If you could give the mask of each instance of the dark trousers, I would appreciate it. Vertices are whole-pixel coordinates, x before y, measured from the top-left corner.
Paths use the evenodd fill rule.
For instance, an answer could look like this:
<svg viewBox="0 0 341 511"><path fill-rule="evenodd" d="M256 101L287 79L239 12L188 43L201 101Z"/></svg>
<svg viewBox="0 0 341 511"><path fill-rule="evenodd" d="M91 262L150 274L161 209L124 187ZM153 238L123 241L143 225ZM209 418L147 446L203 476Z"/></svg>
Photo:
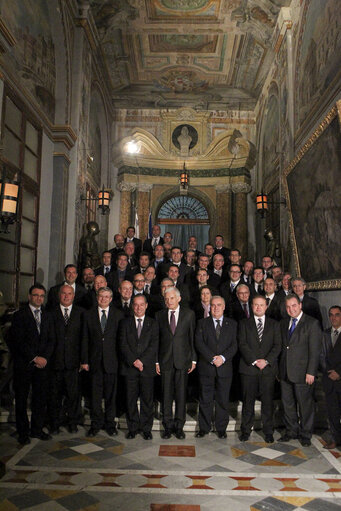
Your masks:
<svg viewBox="0 0 341 511"><path fill-rule="evenodd" d="M330 381L323 385L324 387L328 416L330 431L332 435L333 439L338 445L341 444L341 390L340 386L333 383ZM328 378L324 376L323 378Z"/></svg>
<svg viewBox="0 0 341 511"><path fill-rule="evenodd" d="M98 429L105 427L112 427L114 424L114 420L116 416L116 401L117 379L117 373L106 373L101 370L99 370L92 373L91 378L91 424L93 428ZM104 398L105 408L104 414L102 407L102 398Z"/></svg>
<svg viewBox="0 0 341 511"><path fill-rule="evenodd" d="M15 401L16 423L17 432L19 436L27 436L29 433L29 423L27 413L27 402L30 389L32 386L31 415L31 434L40 434L45 423L48 379L48 372L46 368L42 369L34 367L34 364L30 364L27 368L18 367L14 366L14 381Z"/></svg>
<svg viewBox="0 0 341 511"><path fill-rule="evenodd" d="M232 378L230 377L221 377L217 375L211 376L199 375L200 386L199 409L199 429L208 432L211 430L214 403L215 401L215 414L214 421L216 431L221 432L225 432L229 421L229 397Z"/></svg>
<svg viewBox="0 0 341 511"><path fill-rule="evenodd" d="M140 430L144 432L150 432L152 428L154 415L153 406L154 377L147 377L137 374L133 377L127 376L125 378L126 394L126 405L127 411L126 415L128 428L130 432L136 432ZM140 414L138 410L137 401L138 397L140 397Z"/></svg>
<svg viewBox="0 0 341 511"><path fill-rule="evenodd" d="M312 435L315 411L314 392L314 385L298 384L285 380L281 380L281 393L284 412L284 421L286 428L287 434L294 437L299 436L303 439L310 439ZM298 406L299 413L296 411Z"/></svg>
<svg viewBox="0 0 341 511"><path fill-rule="evenodd" d="M79 382L79 374L78 369L64 370L55 370L51 371L50 378L51 383L50 388L50 415L51 425L54 429L60 425L60 419L62 415L63 397L66 396L64 401L68 424L73 425L77 425L79 414L79 397L80 393Z"/></svg>
<svg viewBox="0 0 341 511"><path fill-rule="evenodd" d="M185 423L186 417L186 406L187 386L188 374L186 369L176 369L174 368L170 370L164 370L161 372L162 382L162 393L163 415L163 424L166 429L182 429ZM173 419L172 407L174 398L175 400L175 415Z"/></svg>
<svg viewBox="0 0 341 511"><path fill-rule="evenodd" d="M250 434L254 423L254 408L256 399L259 398L261 402L261 414L262 426L264 434L273 434L273 402L275 377L271 375L265 375L261 373L257 375L249 375L241 374L243 400L241 428L242 433Z"/></svg>

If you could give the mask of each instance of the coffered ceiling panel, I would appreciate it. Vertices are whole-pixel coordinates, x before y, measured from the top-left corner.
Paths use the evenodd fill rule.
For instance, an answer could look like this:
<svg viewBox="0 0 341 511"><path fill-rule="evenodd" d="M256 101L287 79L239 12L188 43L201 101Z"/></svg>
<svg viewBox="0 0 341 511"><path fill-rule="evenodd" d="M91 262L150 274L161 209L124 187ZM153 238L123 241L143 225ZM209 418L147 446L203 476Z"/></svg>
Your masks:
<svg viewBox="0 0 341 511"><path fill-rule="evenodd" d="M233 108L253 109L273 58L273 36L280 8L289 4L289 0L91 0L91 10L97 27L100 50L106 69L115 107L192 106L198 108Z"/></svg>

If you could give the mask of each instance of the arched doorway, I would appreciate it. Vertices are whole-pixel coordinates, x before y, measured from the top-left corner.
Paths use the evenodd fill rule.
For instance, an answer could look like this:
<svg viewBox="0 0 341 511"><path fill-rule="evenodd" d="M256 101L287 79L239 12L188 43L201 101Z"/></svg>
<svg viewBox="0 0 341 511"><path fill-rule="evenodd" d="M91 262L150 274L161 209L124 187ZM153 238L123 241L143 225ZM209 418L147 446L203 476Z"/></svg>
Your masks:
<svg viewBox="0 0 341 511"><path fill-rule="evenodd" d="M204 250L204 245L209 241L209 233L210 223L208 211L204 204L195 197L186 195L176 195L165 201L160 207L157 217L157 222L161 227L161 233L163 234L168 231L172 232L173 236L173 244L186 248L189 236L194 235L197 237L199 250Z"/></svg>

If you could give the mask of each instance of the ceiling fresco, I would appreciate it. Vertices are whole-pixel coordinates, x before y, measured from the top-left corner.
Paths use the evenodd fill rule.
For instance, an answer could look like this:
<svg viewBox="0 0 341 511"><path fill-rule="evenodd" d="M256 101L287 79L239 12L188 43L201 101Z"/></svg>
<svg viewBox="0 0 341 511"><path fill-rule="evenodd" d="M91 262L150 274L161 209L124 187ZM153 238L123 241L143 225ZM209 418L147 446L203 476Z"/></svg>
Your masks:
<svg viewBox="0 0 341 511"><path fill-rule="evenodd" d="M190 106L196 108L229 108L253 109L255 105L273 58L273 37L280 8L289 4L289 0L90 0L92 14L96 24L100 51L105 64L114 106L120 108L135 107L169 107Z"/></svg>

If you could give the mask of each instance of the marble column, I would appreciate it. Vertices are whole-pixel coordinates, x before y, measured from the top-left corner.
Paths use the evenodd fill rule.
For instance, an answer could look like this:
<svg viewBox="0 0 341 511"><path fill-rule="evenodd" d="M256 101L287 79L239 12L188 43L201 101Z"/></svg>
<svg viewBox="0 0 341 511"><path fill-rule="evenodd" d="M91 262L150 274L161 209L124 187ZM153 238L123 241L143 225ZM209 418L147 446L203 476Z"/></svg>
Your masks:
<svg viewBox="0 0 341 511"><path fill-rule="evenodd" d="M234 205L232 217L233 219L233 248L237 248L240 250L243 261L247 256L248 248L247 210L247 195L251 190L251 186L246 183L236 183L232 185L232 191L234 194Z"/></svg>
<svg viewBox="0 0 341 511"><path fill-rule="evenodd" d="M139 225L139 238L143 240L147 239L148 231L148 223L150 204L150 192L153 186L154 185L148 184L138 184L137 189L137 209Z"/></svg>
<svg viewBox="0 0 341 511"><path fill-rule="evenodd" d="M215 234L220 234L224 236L224 246L231 247L232 240L231 239L231 186L228 182L228 184L218 185L215 186L216 192L216 223Z"/></svg>
<svg viewBox="0 0 341 511"><path fill-rule="evenodd" d="M131 224L131 213L132 193L136 188L136 183L127 183L123 181L117 184L117 188L120 192L120 233L125 235L127 227Z"/></svg>

